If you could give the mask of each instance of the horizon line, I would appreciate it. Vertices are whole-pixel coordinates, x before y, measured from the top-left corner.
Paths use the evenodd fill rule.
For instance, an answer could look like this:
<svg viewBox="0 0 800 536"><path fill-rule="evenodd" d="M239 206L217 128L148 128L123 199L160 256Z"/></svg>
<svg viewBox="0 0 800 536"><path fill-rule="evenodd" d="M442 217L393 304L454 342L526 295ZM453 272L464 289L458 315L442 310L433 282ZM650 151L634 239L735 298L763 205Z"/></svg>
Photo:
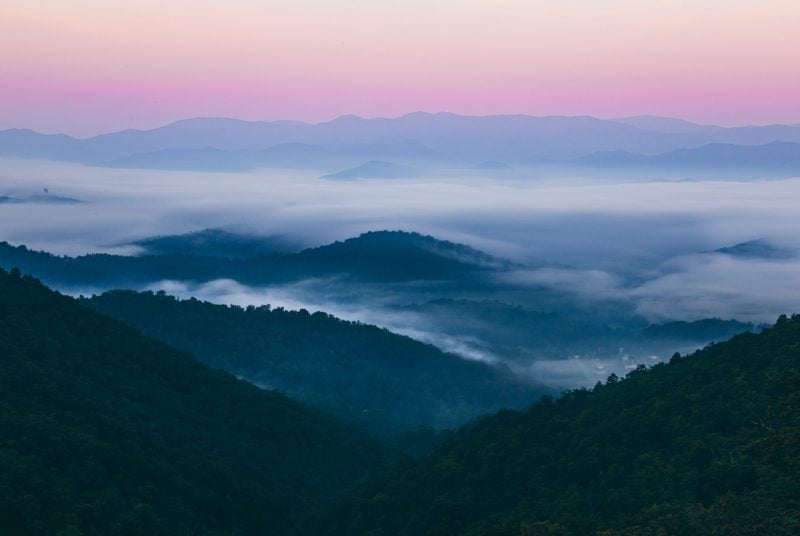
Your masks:
<svg viewBox="0 0 800 536"><path fill-rule="evenodd" d="M603 117L587 114L547 114L539 115L523 113L465 114L443 110L435 112L418 110L394 116L377 115L373 116L366 116L350 113L343 113L326 120L314 121L287 118L273 119L247 119L239 117L219 115L197 116L184 117L158 124L149 128L124 128L100 131L89 135L76 135L63 131L46 131L22 126L2 128L0 132L17 130L28 131L43 135L61 135L80 140L86 140L105 135L127 132L146 132L168 127L183 122L202 120L226 120L252 124L297 123L312 126L323 125L346 119L350 119L366 121L377 120L397 120L417 115L424 116L449 116L475 118L514 117L522 117L534 119L562 118L569 119L583 118L609 122L621 122L627 120L642 118L677 121L700 127L731 129L736 128L781 126L800 127L800 123L790 122L777 123L773 122L757 123L749 122L727 125L721 125L712 123L698 122L681 117L653 114L636 114L623 116Z"/></svg>

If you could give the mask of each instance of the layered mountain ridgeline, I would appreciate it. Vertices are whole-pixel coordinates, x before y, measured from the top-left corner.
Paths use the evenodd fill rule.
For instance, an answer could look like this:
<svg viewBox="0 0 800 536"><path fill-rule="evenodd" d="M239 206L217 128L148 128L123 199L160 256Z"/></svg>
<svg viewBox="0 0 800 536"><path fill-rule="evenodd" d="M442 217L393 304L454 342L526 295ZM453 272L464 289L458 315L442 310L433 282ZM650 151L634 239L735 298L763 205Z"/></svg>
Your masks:
<svg viewBox="0 0 800 536"><path fill-rule="evenodd" d="M258 307L241 308L190 300L179 300L164 294L113 291L81 301L87 306L133 325L149 335L191 352L204 362L266 387L276 389L347 419L364 423L383 433L393 435L424 425L446 428L457 426L476 416L503 408L524 408L549 389L517 378L505 369L443 353L434 347L374 326L344 321L327 314Z"/></svg>
<svg viewBox="0 0 800 536"><path fill-rule="evenodd" d="M328 170L361 164L367 159L383 158L398 159L402 161L433 163L441 157L436 152L420 143L407 140L396 143L365 143L318 145L291 142L283 143L260 150L223 150L212 147L192 148L169 148L117 157L109 160L98 160L92 164L104 167L142 169L153 169L220 172L239 172L267 168L309 169Z"/></svg>
<svg viewBox="0 0 800 536"><path fill-rule="evenodd" d="M418 112L399 117L366 119L354 116L343 116L328 122L312 124L295 121L254 122L223 118L197 118L180 121L151 130L128 130L82 139L61 135L46 135L19 129L0 131L0 156L78 161L93 164L141 168L216 170L243 170L261 166L341 169L371 160L402 162L429 160L470 167L487 160L527 165L550 161L562 162L599 152L622 151L639 155L650 155L700 147L707 144L761 145L778 141L800 143L800 127L788 125L722 128L711 127L663 118L635 118L604 120L591 117L535 117L522 115L464 116L448 113L433 114Z"/></svg>
<svg viewBox="0 0 800 536"><path fill-rule="evenodd" d="M284 534L306 511L386 460L382 448L359 432L327 416L276 393L263 390L196 362L193 356L146 337L138 331L52 291L31 278L0 270L0 516L4 533L53 535L250 534Z"/></svg>
<svg viewBox="0 0 800 536"><path fill-rule="evenodd" d="M586 168L619 170L632 169L640 173L647 172L664 173L668 171L689 172L701 177L714 178L736 177L745 178L757 176L772 177L770 176L784 177L800 175L800 144L781 141L774 141L766 144L753 146L717 143L711 143L701 147L680 149L657 155L636 154L625 151L600 152L574 160L573 164Z"/></svg>
<svg viewBox="0 0 800 536"><path fill-rule="evenodd" d="M401 464L358 488L349 498L336 504L318 528L317 533L393 535L508 534L797 534L800 529L800 462L800 317L781 317L775 326L756 334L746 333L683 358L676 354L670 362L632 371L624 380L611 376L605 385L569 392L557 400L544 398L525 412L504 412L467 426L446 446L425 460Z"/></svg>
<svg viewBox="0 0 800 536"><path fill-rule="evenodd" d="M464 245L443 241L416 233L396 231L377 231L363 234L358 237L292 254L258 254L245 258L216 257L208 255L172 253L156 255L127 256L103 254L93 254L76 257L62 257L0 242L0 265L7 268L16 267L39 278L52 285L106 287L146 283L168 279L190 281L207 281L224 278L232 279L247 284L268 284L323 277L346 276L362 282L388 282L397 281L461 279L506 266L506 262Z"/></svg>
<svg viewBox="0 0 800 536"><path fill-rule="evenodd" d="M356 167L343 170L330 174L324 175L322 179L333 180L379 179L387 179L410 178L421 176L420 170L412 167L398 164L391 162L372 160Z"/></svg>

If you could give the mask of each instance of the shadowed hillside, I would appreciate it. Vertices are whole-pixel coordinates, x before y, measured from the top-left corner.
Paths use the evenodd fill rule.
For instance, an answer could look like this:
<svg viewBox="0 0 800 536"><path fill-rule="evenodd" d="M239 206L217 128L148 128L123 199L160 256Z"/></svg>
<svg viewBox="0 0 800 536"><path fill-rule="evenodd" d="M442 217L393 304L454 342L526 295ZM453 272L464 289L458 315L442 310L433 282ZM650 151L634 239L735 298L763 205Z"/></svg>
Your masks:
<svg viewBox="0 0 800 536"><path fill-rule="evenodd" d="M402 464L360 488L347 500L335 506L317 533L395 535L506 534L514 535L621 534L797 534L800 529L800 493L796 484L800 475L800 317L781 317L776 325L758 334L746 333L683 358L676 354L669 363L634 370L624 380L612 375L604 386L570 392L558 399L545 398L525 412L503 412L465 427L449 445L425 460Z"/></svg>
<svg viewBox="0 0 800 536"><path fill-rule="evenodd" d="M374 326L343 321L327 314L258 307L239 308L190 300L181 301L163 294L112 291L82 302L94 309L127 322L150 335L192 352L204 362L265 386L278 389L294 397L386 433L393 434L422 425L453 428L478 415L505 407L524 407L549 390L516 378L507 370L444 353L434 347Z"/></svg>
<svg viewBox="0 0 800 536"><path fill-rule="evenodd" d="M52 291L31 278L0 270L0 515L4 533L40 535L264 534L283 533L309 508L378 465L385 458L377 445L360 433L279 394L258 389L223 372L211 370L183 352L178 351Z"/></svg>

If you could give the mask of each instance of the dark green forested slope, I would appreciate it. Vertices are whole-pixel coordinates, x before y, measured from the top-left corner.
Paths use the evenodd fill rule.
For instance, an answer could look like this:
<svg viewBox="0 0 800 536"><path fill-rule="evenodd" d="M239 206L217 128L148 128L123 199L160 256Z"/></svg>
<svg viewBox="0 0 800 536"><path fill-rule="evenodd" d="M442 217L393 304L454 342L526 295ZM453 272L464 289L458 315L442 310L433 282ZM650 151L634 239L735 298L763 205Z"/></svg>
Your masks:
<svg viewBox="0 0 800 536"><path fill-rule="evenodd" d="M78 535L283 534L307 510L381 463L383 456L375 444L357 432L282 395L264 391L220 371L214 371L187 355L47 289L35 280L0 270L0 531L4 534Z"/></svg>
<svg viewBox="0 0 800 536"><path fill-rule="evenodd" d="M684 358L675 355L670 363L633 371L625 380L612 379L591 391L572 391L556 401L546 397L525 412L504 412L463 429L449 445L425 460L405 463L362 486L348 499L332 509L318 533L388 535L512 534L517 535L604 534L657 535L754 534L800 534L800 317L783 318L760 334L747 333Z"/></svg>
<svg viewBox="0 0 800 536"><path fill-rule="evenodd" d="M506 407L526 407L547 389L522 382L507 371L445 353L434 347L374 326L344 321L327 314L258 307L241 308L191 300L179 300L164 294L112 291L83 301L90 307L136 326L147 334L191 352L204 362L260 384L282 390L294 397L352 419L362 421L389 433L425 425L453 427L479 415Z"/></svg>

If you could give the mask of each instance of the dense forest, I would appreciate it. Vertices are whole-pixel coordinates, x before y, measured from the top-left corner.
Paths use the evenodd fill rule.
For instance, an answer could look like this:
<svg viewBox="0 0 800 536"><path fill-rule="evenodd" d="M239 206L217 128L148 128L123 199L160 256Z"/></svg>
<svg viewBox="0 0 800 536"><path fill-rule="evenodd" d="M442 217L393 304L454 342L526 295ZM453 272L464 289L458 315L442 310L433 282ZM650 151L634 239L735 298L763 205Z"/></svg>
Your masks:
<svg viewBox="0 0 800 536"><path fill-rule="evenodd" d="M436 452L418 460L407 458L386 469L397 450L281 394L255 387L85 306L127 309L133 319L155 315L154 325L176 316L178 325L196 327L183 336L188 340L219 328L219 334L242 327L230 340L249 339L249 331L267 330L258 347L281 353L265 343L288 329L303 329L312 344L333 344L333 329L367 330L363 344L388 344L385 331L319 315L262 308L240 309L146 293L114 292L82 303L51 291L31 277L0 270L0 508L5 530L13 534L315 534L429 535L706 534L796 534L800 529L800 456L800 317L784 318L759 333L745 333L686 357L676 354L669 362L635 369L623 379L613 375L592 389L571 390L557 399L546 395L525 411L506 411L479 419L448 436ZM394 365L415 368L427 359L445 359L438 353ZM406 436L412 451L421 437ZM391 344L420 344L397 337ZM283 360L296 348L285 347Z"/></svg>
<svg viewBox="0 0 800 536"><path fill-rule="evenodd" d="M319 534L420 535L478 534L483 535L654 534L800 534L800 356L800 316L780 318L776 325L757 334L745 333L685 357L675 354L670 362L632 371L625 379L614 376L590 390L574 390L557 399L545 397L524 412L505 411L464 427L445 447L427 459L403 463L357 488L348 498L337 502L316 528Z"/></svg>
<svg viewBox="0 0 800 536"><path fill-rule="evenodd" d="M266 306L244 308L213 304L192 299L180 300L162 293L123 291L113 291L81 301L91 308L129 323L149 335L191 352L202 361L264 386L281 390L293 397L333 412L342 417L364 423L383 433L393 434L425 425L444 428L457 426L479 415L505 408L523 408L550 389L521 380L502 368L444 353L434 347L374 326L344 321L320 312L292 311Z"/></svg>
<svg viewBox="0 0 800 536"><path fill-rule="evenodd" d="M0 519L11 534L225 534L482 535L797 534L800 522L800 316L780 318L772 328L716 319L624 328L629 342L700 340L754 330L649 368L641 365L622 379L614 375L591 389L573 389L554 399L545 388L521 381L504 368L466 360L380 328L307 311L219 305L157 293L120 290L77 300L52 292L32 277L0 269ZM451 321L438 325L490 334L514 348L535 340L604 339L607 327L489 300L439 299L396 308ZM344 259L354 245L347 242L299 254ZM521 408L538 398L527 410L506 410L474 420L455 432L437 433L433 427L450 427L501 408ZM395 437L392 441L370 437L357 423ZM33 257L57 264L65 259L37 252ZM237 250L210 263L235 262ZM170 266L170 255L149 257ZM417 455L397 460L399 450Z"/></svg>
<svg viewBox="0 0 800 536"><path fill-rule="evenodd" d="M33 278L0 270L0 522L3 534L75 536L79 535L228 534L283 534L308 510L387 460L383 447L358 431L278 393L266 391L199 363L191 356L145 336L134 329L91 310L44 287Z"/></svg>

